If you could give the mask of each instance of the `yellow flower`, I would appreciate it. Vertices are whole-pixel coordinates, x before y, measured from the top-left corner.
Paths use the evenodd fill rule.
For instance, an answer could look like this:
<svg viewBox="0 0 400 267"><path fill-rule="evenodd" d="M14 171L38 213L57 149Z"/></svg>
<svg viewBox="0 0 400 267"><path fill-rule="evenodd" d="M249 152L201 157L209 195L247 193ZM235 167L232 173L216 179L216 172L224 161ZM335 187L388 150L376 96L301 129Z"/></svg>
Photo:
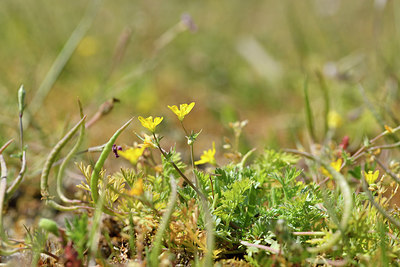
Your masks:
<svg viewBox="0 0 400 267"><path fill-rule="evenodd" d="M131 190L128 191L128 194L132 196L138 196L142 195L144 191L143 186L143 179L141 178L139 178L133 185L131 189Z"/></svg>
<svg viewBox="0 0 400 267"><path fill-rule="evenodd" d="M343 161L340 157L339 159L334 162L331 162L330 165L335 171L340 172L340 171ZM321 169L323 175L327 176L328 177L332 178L332 176L323 166Z"/></svg>
<svg viewBox="0 0 400 267"><path fill-rule="evenodd" d="M143 144L139 144L138 146L144 148L157 148L157 147L154 143L149 135L144 134L144 140L142 139L143 140Z"/></svg>
<svg viewBox="0 0 400 267"><path fill-rule="evenodd" d="M189 104L181 104L179 108L175 105L171 106L168 105L168 108L172 110L178 117L179 120L182 121L186 115L190 113L195 104L195 102L193 102L188 105Z"/></svg>
<svg viewBox="0 0 400 267"><path fill-rule="evenodd" d="M379 175L379 170L374 171L376 172L368 171L368 172L367 174L364 170L364 175L366 180L368 183L369 184L373 184L377 179Z"/></svg>
<svg viewBox="0 0 400 267"><path fill-rule="evenodd" d="M216 152L215 147L215 143L214 141L212 145L213 147L213 148L203 152L203 156L202 154L200 160L196 161L195 164L195 165L206 164L204 163L209 163L215 166L216 164L215 156Z"/></svg>
<svg viewBox="0 0 400 267"><path fill-rule="evenodd" d="M119 151L118 154L124 158L130 161L132 165L135 165L140 157L142 155L145 148L145 147L132 148L132 147L124 151Z"/></svg>
<svg viewBox="0 0 400 267"><path fill-rule="evenodd" d="M142 125L144 127L151 131L153 134L155 131L156 126L162 122L163 118L164 117L156 117L155 116L154 121L152 116L146 117L148 118L142 118L144 117L140 116L138 118Z"/></svg>
<svg viewBox="0 0 400 267"><path fill-rule="evenodd" d="M334 111L330 111L328 114L328 127L331 129L335 129L341 126L342 122L342 118L338 112Z"/></svg>

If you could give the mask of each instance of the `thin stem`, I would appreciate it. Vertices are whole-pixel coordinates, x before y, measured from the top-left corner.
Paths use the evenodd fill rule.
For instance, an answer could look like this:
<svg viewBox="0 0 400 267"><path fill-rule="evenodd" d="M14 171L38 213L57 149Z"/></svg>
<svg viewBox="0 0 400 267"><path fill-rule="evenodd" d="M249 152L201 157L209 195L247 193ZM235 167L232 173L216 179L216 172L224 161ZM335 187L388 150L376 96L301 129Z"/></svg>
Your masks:
<svg viewBox="0 0 400 267"><path fill-rule="evenodd" d="M8 141L0 148L0 154L2 154L2 152L15 140L12 139Z"/></svg>
<svg viewBox="0 0 400 267"><path fill-rule="evenodd" d="M306 109L306 120L308 129L312 143L316 140L315 130L314 125L312 110L309 97L308 90L308 77L306 77L303 88L305 105Z"/></svg>
<svg viewBox="0 0 400 267"><path fill-rule="evenodd" d="M279 254L280 252L279 250L275 249L272 248L267 246L258 244L254 244L244 241L240 241L241 244L245 246L258 248L261 249L262 249L273 254Z"/></svg>
<svg viewBox="0 0 400 267"><path fill-rule="evenodd" d="M24 175L25 175L27 163L26 158L26 152L27 151L23 150L22 155L22 163L20 171L17 177L11 185L7 190L5 199L6 199L7 203L10 198L11 198L14 193L19 187L22 182Z"/></svg>
<svg viewBox="0 0 400 267"><path fill-rule="evenodd" d="M85 206L64 206L52 200L47 200L47 204L51 207L59 211L62 211L66 212L71 211L75 211L81 209L89 210L93 210L93 207Z"/></svg>
<svg viewBox="0 0 400 267"><path fill-rule="evenodd" d="M84 116L64 137L60 140L52 150L47 158L46 162L45 162L41 177L41 194L43 199L48 200L50 196L49 194L48 187L49 189L48 182L48 177L52 166L55 161L55 159L61 150L72 137L76 132L81 124L85 122L86 116Z"/></svg>
<svg viewBox="0 0 400 267"><path fill-rule="evenodd" d="M383 207L382 207L375 201L373 196L368 188L368 184L366 180L365 179L364 174L362 174L362 185L364 192L367 196L372 205L389 221L399 229L400 229L400 222L395 219L391 216L390 216L388 212L387 213Z"/></svg>
<svg viewBox="0 0 400 267"><path fill-rule="evenodd" d="M385 145L375 146L368 149L371 151L372 151L380 149L390 149L399 148L400 146L400 142L396 142L396 143Z"/></svg>
<svg viewBox="0 0 400 267"><path fill-rule="evenodd" d="M391 145L387 145L372 147L369 146L375 143L375 142L384 136L388 134L393 134L400 130L400 126L398 126L390 131L386 130L379 134L368 142L368 145L364 145L357 151L352 155L350 159L351 159L354 161L363 155L363 154L367 149L372 150L378 149L380 148L384 149L389 148L394 148L400 146L400 142L397 142Z"/></svg>
<svg viewBox="0 0 400 267"><path fill-rule="evenodd" d="M20 136L20 141L21 151L25 150L24 149L24 140L23 129L23 125L22 114L20 114L19 116L19 120Z"/></svg>
<svg viewBox="0 0 400 267"><path fill-rule="evenodd" d="M327 234L324 232L293 232L292 234L296 236L324 236Z"/></svg>
<svg viewBox="0 0 400 267"><path fill-rule="evenodd" d="M55 255L50 252L43 250L41 253L53 258L57 261L55 262L59 262L60 258L59 257Z"/></svg>
<svg viewBox="0 0 400 267"><path fill-rule="evenodd" d="M330 100L328 87L327 85L323 75L320 71L317 71L317 77L319 81L320 85L321 90L322 89L324 100L324 130L325 136L327 135L329 130L328 119L329 114L330 110L330 103L329 98Z"/></svg>
<svg viewBox="0 0 400 267"><path fill-rule="evenodd" d="M17 248L9 250L7 250L0 248L0 255L5 256L9 256L21 251L24 250L29 249L26 247L24 248Z"/></svg>
<svg viewBox="0 0 400 267"><path fill-rule="evenodd" d="M213 184L212 178L210 175L209 180L210 178L210 183L212 192L213 200L215 197L214 193Z"/></svg>
<svg viewBox="0 0 400 267"><path fill-rule="evenodd" d="M189 142L191 143L188 143L190 150L191 160L192 170L194 171L196 168L196 166L194 162L194 146L193 142ZM182 127L189 141L189 134L184 125L183 120L181 121L180 122ZM197 177L194 172L195 180L195 186L197 187L199 185Z"/></svg>
<svg viewBox="0 0 400 267"><path fill-rule="evenodd" d="M3 213L4 197L5 197L7 182L7 168L6 163L2 154L0 154L1 177L0 180L0 235L2 238L2 240L7 241L7 237L4 231L3 226L3 216L2 218Z"/></svg>
<svg viewBox="0 0 400 267"><path fill-rule="evenodd" d="M87 122L85 126L86 128L90 128L92 126L101 119L101 118L110 113L113 108L115 103L119 102L119 100L115 98L111 98L113 99L104 102L98 109L98 110L92 118Z"/></svg>
<svg viewBox="0 0 400 267"><path fill-rule="evenodd" d="M196 167L194 163L194 150L193 143L191 143L190 145L189 143L191 158L191 162L192 168L193 170L197 168ZM183 121L179 121L181 122L181 125L184 131L186 136L187 136L188 139L190 136L183 123Z"/></svg>
<svg viewBox="0 0 400 267"><path fill-rule="evenodd" d="M5 197L5 201L7 202L14 193L19 187L24 177L26 170L27 163L26 158L26 151L24 147L23 123L22 119L23 115L22 110L19 115L19 119L20 137L20 143L22 155L21 162L21 168L19 174L11 185L7 190ZM23 103L20 104L23 105Z"/></svg>
<svg viewBox="0 0 400 267"><path fill-rule="evenodd" d="M76 155L80 155L86 153L102 152L103 148L104 148L105 144L98 146L90 147L84 150L82 150L76 153ZM31 177L36 176L42 173L43 171L43 169L39 169L31 172L28 177ZM58 166L64 162L65 158L60 158L60 159L54 162L53 165L54 166Z"/></svg>
<svg viewBox="0 0 400 267"><path fill-rule="evenodd" d="M374 157L374 159L378 164L379 165L380 165L383 170L392 177L392 179L396 181L396 183L400 185L400 178L388 168L376 157Z"/></svg>
<svg viewBox="0 0 400 267"><path fill-rule="evenodd" d="M313 159L314 161L314 156L310 153L304 151L300 151L295 149L283 149L284 152L293 153L291 154L296 154L300 155L309 159Z"/></svg>
<svg viewBox="0 0 400 267"><path fill-rule="evenodd" d="M197 194L205 196L197 189L197 188L187 177L178 167L172 160L170 160L166 153L161 147L159 143L157 138L153 132L153 136L157 146L159 150L164 157L164 158L168 160L168 161L174 168L185 181L186 182L194 189Z"/></svg>
<svg viewBox="0 0 400 267"><path fill-rule="evenodd" d="M183 121L180 121L182 127L187 137L188 135L189 137L189 134L185 127L183 123Z"/></svg>
<svg viewBox="0 0 400 267"><path fill-rule="evenodd" d="M78 150L83 141L84 137L85 130L85 126L83 123L80 127L80 130L77 142L71 150L67 155L61 165L57 174L57 179L56 177L57 184L56 189L57 187L57 192L60 198L63 202L70 203L79 203L82 201L76 200L72 200L66 197L62 190L63 184L63 178L65 170L69 162L74 156ZM81 119L84 117L82 107L79 101L78 100L79 106Z"/></svg>

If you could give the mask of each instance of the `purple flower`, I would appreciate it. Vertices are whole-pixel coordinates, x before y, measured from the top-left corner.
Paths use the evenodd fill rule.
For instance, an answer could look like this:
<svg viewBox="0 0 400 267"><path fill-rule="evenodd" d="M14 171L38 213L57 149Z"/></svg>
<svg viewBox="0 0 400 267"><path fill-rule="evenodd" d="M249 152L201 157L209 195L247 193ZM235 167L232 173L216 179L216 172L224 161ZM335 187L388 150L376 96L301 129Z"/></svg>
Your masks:
<svg viewBox="0 0 400 267"><path fill-rule="evenodd" d="M197 26L190 15L185 13L181 16L181 20L188 29L192 32L196 32L197 30Z"/></svg>
<svg viewBox="0 0 400 267"><path fill-rule="evenodd" d="M120 157L119 156L118 153L118 149L120 151L122 151L122 147L120 146L115 145L117 144L113 144L112 149L113 152L116 158Z"/></svg>

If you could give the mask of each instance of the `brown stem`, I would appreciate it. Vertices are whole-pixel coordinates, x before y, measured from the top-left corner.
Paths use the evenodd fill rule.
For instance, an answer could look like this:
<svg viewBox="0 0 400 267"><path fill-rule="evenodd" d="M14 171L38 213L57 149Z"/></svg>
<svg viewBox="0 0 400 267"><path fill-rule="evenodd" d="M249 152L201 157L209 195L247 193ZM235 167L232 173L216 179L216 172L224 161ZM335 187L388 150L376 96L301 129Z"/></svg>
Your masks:
<svg viewBox="0 0 400 267"><path fill-rule="evenodd" d="M3 145L0 149L0 154L2 154L2 153L13 141L13 139L10 140Z"/></svg>

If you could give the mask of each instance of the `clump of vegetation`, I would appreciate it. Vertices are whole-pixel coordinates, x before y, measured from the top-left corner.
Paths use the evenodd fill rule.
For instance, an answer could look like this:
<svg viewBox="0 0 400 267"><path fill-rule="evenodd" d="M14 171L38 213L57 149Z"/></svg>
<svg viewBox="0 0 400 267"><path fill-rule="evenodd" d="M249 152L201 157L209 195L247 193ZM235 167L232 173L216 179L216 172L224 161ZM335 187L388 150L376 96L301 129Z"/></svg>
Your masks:
<svg viewBox="0 0 400 267"><path fill-rule="evenodd" d="M23 253L32 266L62 264L69 266L80 266L96 264L130 264L154 266L165 266L181 264L210 266L214 263L263 266L267 264L302 265L352 265L377 263L396 264L400 256L399 229L400 223L397 210L388 205L398 186L398 164L386 165L379 157L381 151L397 147L398 143L378 144L379 139L395 135L400 128L385 126L386 130L371 140L366 140L355 153L347 152L348 137L338 145L329 140L323 145L315 146L310 152L290 149L279 151L267 149L255 156L253 149L243 155L238 151L241 130L248 122L232 122L234 145L226 138L228 164L220 165L216 156L216 146L204 151L199 160L195 159L194 146L201 133L187 130L184 124L185 118L196 105L192 103L168 107L177 117L182 129L182 138L186 138L189 152L186 159L174 147L166 149L158 127L163 121L163 117L138 117L139 122L149 133L136 134L140 141L130 146L118 144L118 137L134 119L127 121L104 145L96 147L100 154L94 163L77 162L76 166L85 178L74 193L78 198L69 198L63 192L64 172L69 161L78 154L85 131L85 117L80 105L81 120L64 135L48 155L41 174L41 199L51 208L76 215L62 223L43 217L35 229L27 229L25 241L14 240L0 223L2 261L19 262L15 255ZM23 137L24 87L19 90L21 149L21 171L12 184L8 182L9 175L3 154L12 139L2 147L0 156L2 175L0 195L2 213L13 193L23 182L27 160ZM132 167L109 173L103 165L109 157L127 160ZM65 156L60 156L67 145L74 138L76 143ZM335 123L327 116L328 132L334 130ZM55 164L60 165L55 179L50 174ZM49 180L55 180L55 194L49 184ZM311 105L307 117L312 126Z"/></svg>

